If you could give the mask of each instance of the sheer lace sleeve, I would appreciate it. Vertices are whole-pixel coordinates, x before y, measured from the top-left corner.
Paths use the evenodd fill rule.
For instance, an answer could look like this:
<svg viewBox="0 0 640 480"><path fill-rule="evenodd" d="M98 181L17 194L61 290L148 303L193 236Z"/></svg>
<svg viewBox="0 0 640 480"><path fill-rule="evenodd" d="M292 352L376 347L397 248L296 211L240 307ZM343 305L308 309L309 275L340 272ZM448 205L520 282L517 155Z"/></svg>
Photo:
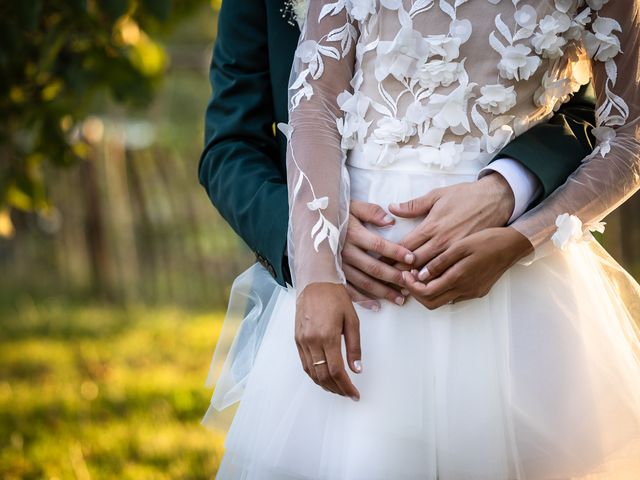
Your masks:
<svg viewBox="0 0 640 480"><path fill-rule="evenodd" d="M599 141L597 148L568 179L566 183L555 191L549 198L511 225L526 236L536 248L551 238L557 247L563 248L569 240L576 240L582 237L583 229L598 229L598 222L637 191L640 185L640 0L586 0L585 13L589 15L590 25L584 30L583 43L592 65L594 85L598 94L597 126L593 133Z"/></svg>
<svg viewBox="0 0 640 480"><path fill-rule="evenodd" d="M341 267L340 252L346 230L348 216L349 184L345 164L346 154L341 144L341 110L339 102L350 95L355 59L355 48L358 32L347 11L345 1L311 0L309 4L306 19L295 55L290 86L289 125L279 125L288 138L287 165L290 216L288 242L288 253L294 284L299 294L308 284L318 282L345 283Z"/></svg>

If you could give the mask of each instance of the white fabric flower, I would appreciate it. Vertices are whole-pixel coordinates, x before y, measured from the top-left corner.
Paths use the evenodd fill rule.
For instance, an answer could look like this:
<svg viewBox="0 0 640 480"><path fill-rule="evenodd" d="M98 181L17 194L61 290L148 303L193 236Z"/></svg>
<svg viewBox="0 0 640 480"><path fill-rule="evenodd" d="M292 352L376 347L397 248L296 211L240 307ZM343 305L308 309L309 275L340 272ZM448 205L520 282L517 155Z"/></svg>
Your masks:
<svg viewBox="0 0 640 480"><path fill-rule="evenodd" d="M557 229L552 237L552 241L556 248L565 251L571 243L579 242L583 237L583 229L581 220L577 217L568 213L563 214L558 216L555 223Z"/></svg>
<svg viewBox="0 0 640 480"><path fill-rule="evenodd" d="M571 20L569 16L564 13L556 11L552 14L546 16L540 21L539 26L540 31L535 34L531 42L537 53L544 57L553 59L561 57L564 54L562 48L567 44L567 40L561 35L571 27Z"/></svg>
<svg viewBox="0 0 640 480"><path fill-rule="evenodd" d="M586 0L587 5L592 9L597 11L601 9L604 5L608 3L609 0Z"/></svg>
<svg viewBox="0 0 640 480"><path fill-rule="evenodd" d="M457 81L463 67L462 63L456 62L449 62L442 60L431 60L420 65L417 69L415 77L423 88L433 89L439 86L448 87L454 82Z"/></svg>
<svg viewBox="0 0 640 480"><path fill-rule="evenodd" d="M457 59L459 56L459 49L462 42L461 37L453 37L446 35L430 35L424 39L428 47L429 56L441 56L443 60L448 62Z"/></svg>
<svg viewBox="0 0 640 480"><path fill-rule="evenodd" d="M472 25L470 21L466 19L460 19L451 21L449 29L449 34L453 37L459 39L461 44L467 42L471 35L472 31Z"/></svg>
<svg viewBox="0 0 640 480"><path fill-rule="evenodd" d="M340 118L336 120L338 130L342 137L341 147L348 150L354 148L358 143L362 143L367 135L368 129L371 123L365 120L365 116L369 108L371 102L370 98L360 92L351 93L345 90L337 97L338 105L345 114L344 118Z"/></svg>
<svg viewBox="0 0 640 480"><path fill-rule="evenodd" d="M395 143L391 143L382 145L371 142L366 142L363 147L365 157L370 159L370 163L375 166L385 167L390 165L395 162L397 155L401 148Z"/></svg>
<svg viewBox="0 0 640 480"><path fill-rule="evenodd" d="M581 12L573 17L571 22L571 26L563 36L568 40L580 40L583 36L585 32L586 27L591 21L591 9L587 7Z"/></svg>
<svg viewBox="0 0 640 480"><path fill-rule="evenodd" d="M481 95L476 101L480 107L487 112L497 115L503 114L512 108L516 103L516 94L513 86L508 87L498 84L488 85L481 88Z"/></svg>
<svg viewBox="0 0 640 480"><path fill-rule="evenodd" d="M363 22L370 14L376 14L376 0L349 0L348 5L350 15L357 21Z"/></svg>
<svg viewBox="0 0 640 480"><path fill-rule="evenodd" d="M392 10L398 10L401 6L402 8L402 0L380 0L380 3L386 8Z"/></svg>
<svg viewBox="0 0 640 480"><path fill-rule="evenodd" d="M374 142L382 145L387 144L394 144L407 142L417 131L415 124L406 118L399 119L395 118L383 117L378 120L376 124L376 128L373 133L373 138Z"/></svg>
<svg viewBox="0 0 640 480"><path fill-rule="evenodd" d="M503 125L494 131L483 136L482 141L482 150L491 154L503 149L509 142L513 136L514 132L512 127L508 125Z"/></svg>
<svg viewBox="0 0 640 480"><path fill-rule="evenodd" d="M525 5L517 10L514 15L517 24L522 27L532 30L534 30L537 19L537 15L536 11L533 7L529 5Z"/></svg>
<svg viewBox="0 0 640 480"><path fill-rule="evenodd" d="M534 104L540 107L547 107L549 111L554 110L569 100L569 96L580 88L580 83L576 81L573 77L554 78L550 76L548 72L545 72L540 86L534 94Z"/></svg>
<svg viewBox="0 0 640 480"><path fill-rule="evenodd" d="M468 108L468 102L472 95L472 91L476 84L464 84L447 94L434 94L429 97L427 108L435 127L445 129L450 128L454 134L462 134L470 131Z"/></svg>
<svg viewBox="0 0 640 480"><path fill-rule="evenodd" d="M585 31L584 40L585 47L589 56L597 61L604 62L613 58L621 52L621 46L620 41L614 31L621 32L622 30L620 25L615 19L599 17L591 24L593 32Z"/></svg>
<svg viewBox="0 0 640 480"><path fill-rule="evenodd" d="M505 46L501 54L502 58L498 65L500 76L510 80L528 80L537 70L541 63L540 58L535 55L531 55L532 49L522 44Z"/></svg>
<svg viewBox="0 0 640 480"><path fill-rule="evenodd" d="M435 163L439 165L444 169L449 169L455 166L460 163L462 156L464 152L464 146L460 144L453 142L444 142L438 150L439 154Z"/></svg>
<svg viewBox="0 0 640 480"><path fill-rule="evenodd" d="M401 28L393 41L379 41L377 48L377 54L375 68L375 76L378 81L384 80L387 76L392 75L399 80L412 76L415 70L417 61L421 60L427 57L428 49L427 43L420 33L414 30L410 26Z"/></svg>
<svg viewBox="0 0 640 480"><path fill-rule="evenodd" d="M616 138L616 132L613 128L605 126L601 126L592 129L592 133L598 141L598 151L603 157L607 155L611 150L611 146L610 142Z"/></svg>

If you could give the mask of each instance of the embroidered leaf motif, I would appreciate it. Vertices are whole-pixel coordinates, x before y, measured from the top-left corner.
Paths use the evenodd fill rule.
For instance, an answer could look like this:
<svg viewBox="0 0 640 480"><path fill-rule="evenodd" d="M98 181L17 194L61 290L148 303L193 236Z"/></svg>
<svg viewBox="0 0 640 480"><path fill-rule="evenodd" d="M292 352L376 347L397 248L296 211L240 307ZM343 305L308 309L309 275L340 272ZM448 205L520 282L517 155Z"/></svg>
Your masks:
<svg viewBox="0 0 640 480"><path fill-rule="evenodd" d="M605 62L605 68L608 78L611 82L611 85L614 86L617 82L617 76L618 72L616 62L612 59L611 59Z"/></svg>
<svg viewBox="0 0 640 480"><path fill-rule="evenodd" d="M476 126L484 135L488 135L488 127L486 121L483 116L479 113L477 109L477 105L474 105L471 113L473 122Z"/></svg>
<svg viewBox="0 0 640 480"><path fill-rule="evenodd" d="M454 8L444 0L440 0L439 5L441 10L446 14L454 21L456 17L456 13Z"/></svg>
<svg viewBox="0 0 640 480"><path fill-rule="evenodd" d="M318 22L319 22L326 16L330 14L332 16L337 14L344 9L345 5L344 0L339 0L336 2L331 4L327 4L323 6L319 15Z"/></svg>
<svg viewBox="0 0 640 480"><path fill-rule="evenodd" d="M495 19L495 24L497 28L506 40L511 44L513 44L513 38L511 33L509 29L502 19L500 14L498 14Z"/></svg>
<svg viewBox="0 0 640 480"><path fill-rule="evenodd" d="M503 54L506 48L497 38L495 34L495 32L491 32L489 39L490 44L492 48L498 52L498 53Z"/></svg>
<svg viewBox="0 0 640 480"><path fill-rule="evenodd" d="M435 1L431 0L416 0L412 5L409 14L411 18L415 17L415 16L428 10L433 7Z"/></svg>

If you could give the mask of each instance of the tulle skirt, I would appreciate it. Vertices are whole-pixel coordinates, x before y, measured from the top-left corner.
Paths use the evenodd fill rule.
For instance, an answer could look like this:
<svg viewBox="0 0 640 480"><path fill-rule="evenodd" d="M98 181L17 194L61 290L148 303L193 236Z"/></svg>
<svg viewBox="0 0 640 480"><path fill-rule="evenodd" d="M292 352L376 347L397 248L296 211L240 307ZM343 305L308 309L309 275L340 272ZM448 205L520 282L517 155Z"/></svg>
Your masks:
<svg viewBox="0 0 640 480"><path fill-rule="evenodd" d="M363 373L350 375L362 395L359 402L327 393L303 373L294 340L295 289L276 286L267 295L248 302L261 308L245 310L221 378L214 396L214 407L242 398L225 442L226 451L218 473L218 479L291 480L295 479L404 480L481 480L640 479L640 349L636 324L640 317L640 288L594 240L570 245L566 252L549 248L535 259L512 267L484 298L449 305L430 311L412 298L402 307L386 302L378 313L356 306L360 320ZM384 205L406 200L438 187L475 179L475 175L372 171L350 167L352 197ZM389 239L398 240L415 225L415 221L398 220L396 226L378 231ZM258 283L254 274L249 283Z"/></svg>

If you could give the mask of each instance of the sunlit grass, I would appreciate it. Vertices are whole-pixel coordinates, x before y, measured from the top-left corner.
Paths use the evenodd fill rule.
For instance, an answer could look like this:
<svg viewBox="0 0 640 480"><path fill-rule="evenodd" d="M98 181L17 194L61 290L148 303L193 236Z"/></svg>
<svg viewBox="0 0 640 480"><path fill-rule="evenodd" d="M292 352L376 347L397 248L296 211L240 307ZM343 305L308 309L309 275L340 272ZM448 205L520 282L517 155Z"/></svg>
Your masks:
<svg viewBox="0 0 640 480"><path fill-rule="evenodd" d="M71 306L53 302L40 304L22 302L20 306L0 309L0 478L7 479L152 479L212 479L222 452L223 432L211 432L198 424L209 403L210 392L203 387L213 347L222 319L222 314L202 314L176 309L115 308L96 306Z"/></svg>

